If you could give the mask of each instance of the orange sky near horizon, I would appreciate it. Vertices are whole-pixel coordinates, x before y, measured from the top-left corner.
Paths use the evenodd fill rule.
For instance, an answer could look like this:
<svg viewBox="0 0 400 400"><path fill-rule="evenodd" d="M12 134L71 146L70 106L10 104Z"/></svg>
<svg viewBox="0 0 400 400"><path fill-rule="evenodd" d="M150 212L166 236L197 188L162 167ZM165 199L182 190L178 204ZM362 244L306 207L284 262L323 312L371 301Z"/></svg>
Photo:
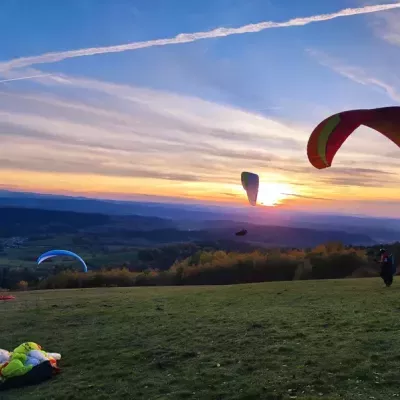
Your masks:
<svg viewBox="0 0 400 400"><path fill-rule="evenodd" d="M41 172L1 169L0 174L0 179L3 188L12 190L100 198L125 199L131 196L140 195L181 199L236 205L248 205L246 194L240 183L236 184L225 184L218 182L181 182L158 179L131 177L114 177L90 174L80 174ZM276 205L288 209L309 209L334 208L336 204L347 202L353 203L358 200L370 201L383 200L399 200L398 190L391 188L381 188L378 197L375 188L362 188L362 196L357 198L354 190L335 192L331 186L314 193L310 187L292 185L284 182L284 175L279 182L266 180L264 175L260 174L260 186L258 204L268 206ZM292 197L285 194L292 194ZM327 201L322 200L324 197Z"/></svg>
<svg viewBox="0 0 400 400"><path fill-rule="evenodd" d="M247 198L240 181L241 171L255 172L260 176L260 188L259 203L276 204L281 208L354 212L363 201L369 204L362 209L369 213L388 211L387 204L379 205L372 202L400 202L400 168L392 143L370 130L358 129L341 148L331 168L319 170L312 167L307 159L306 144L315 122L306 125L282 118L273 118L235 107L183 95L92 80L67 77L64 81L43 79L50 88L59 90L57 95L43 89L34 95L21 92L0 92L0 130L3 140L0 150L0 180L2 188L26 191L80 196L125 199L136 195L177 198L232 205L248 205ZM63 95L66 83L83 97L72 98ZM92 90L93 97L85 97Z"/></svg>

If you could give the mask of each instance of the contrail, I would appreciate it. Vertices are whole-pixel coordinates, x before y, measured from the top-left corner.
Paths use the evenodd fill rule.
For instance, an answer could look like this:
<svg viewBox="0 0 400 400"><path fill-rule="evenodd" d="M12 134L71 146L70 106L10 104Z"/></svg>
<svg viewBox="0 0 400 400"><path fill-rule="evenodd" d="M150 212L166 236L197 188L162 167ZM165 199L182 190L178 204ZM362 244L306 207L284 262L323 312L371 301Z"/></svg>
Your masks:
<svg viewBox="0 0 400 400"><path fill-rule="evenodd" d="M60 52L46 53L42 55L15 59L11 61L0 63L0 72L4 72L16 68L20 68L38 64L59 62L65 59L100 54L114 53L159 46L187 43L205 39L224 37L232 35L259 32L268 29L289 27L296 26L303 26L311 23L325 21L341 17L346 17L355 15L372 13L400 8L400 2L395 3L367 6L359 8L348 8L334 13L324 14L302 18L296 18L283 22L273 22L269 21L246 25L236 28L227 28L221 27L210 31L191 33L182 33L172 38L160 39L130 43L121 45L102 47L90 48Z"/></svg>
<svg viewBox="0 0 400 400"><path fill-rule="evenodd" d="M286 193L282 193L283 195L295 197L308 199L321 200L327 201L331 201L334 199L326 198L316 197L303 195L297 194Z"/></svg>
<svg viewBox="0 0 400 400"><path fill-rule="evenodd" d="M9 82L21 80L30 79L42 77L50 76L53 74L42 74L38 75L35 75L23 77L7 79L5 80L0 80L0 83L4 83Z"/></svg>

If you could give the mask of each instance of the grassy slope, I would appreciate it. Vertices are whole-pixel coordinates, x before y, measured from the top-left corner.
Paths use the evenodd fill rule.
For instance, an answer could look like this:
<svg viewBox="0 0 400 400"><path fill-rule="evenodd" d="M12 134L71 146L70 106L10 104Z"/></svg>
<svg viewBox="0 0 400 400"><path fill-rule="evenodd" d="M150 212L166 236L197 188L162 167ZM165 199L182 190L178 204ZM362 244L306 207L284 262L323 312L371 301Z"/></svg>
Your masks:
<svg viewBox="0 0 400 400"><path fill-rule="evenodd" d="M36 267L36 259L44 252L54 248L70 248L72 245L72 235L61 235L45 240L28 241L21 248L9 248L5 249L3 254L0 254L0 267L19 267L17 266L32 268ZM26 257L30 257L33 261L28 261Z"/></svg>
<svg viewBox="0 0 400 400"><path fill-rule="evenodd" d="M25 245L19 248L9 248L5 249L4 253L0 255L0 267L19 267L36 268L36 258L43 253L51 249L71 249L79 254L86 262L90 266L93 264L98 266L103 265L113 265L111 266L121 265L126 261L134 261L137 257L137 251L133 250L129 251L122 251L118 252L118 246L114 246L117 250L116 252L106 254L98 249L89 250L88 246L72 244L73 235L59 235L50 239L30 241L26 242ZM57 263L61 265L65 265L79 270L80 266L79 262L67 260L61 261L57 258ZM54 265L54 262L47 262L48 267ZM28 256L33 261L27 261Z"/></svg>
<svg viewBox="0 0 400 400"><path fill-rule="evenodd" d="M387 399L400 392L398 384L400 361L400 313L399 287L395 284L391 289L383 288L381 282L375 279L360 280L288 282L220 287L121 288L17 293L18 301L0 304L0 347L12 349L23 341L31 340L42 344L45 349L62 353L62 374L49 383L4 394L1 400L120 399L286 399L290 395L303 399Z"/></svg>

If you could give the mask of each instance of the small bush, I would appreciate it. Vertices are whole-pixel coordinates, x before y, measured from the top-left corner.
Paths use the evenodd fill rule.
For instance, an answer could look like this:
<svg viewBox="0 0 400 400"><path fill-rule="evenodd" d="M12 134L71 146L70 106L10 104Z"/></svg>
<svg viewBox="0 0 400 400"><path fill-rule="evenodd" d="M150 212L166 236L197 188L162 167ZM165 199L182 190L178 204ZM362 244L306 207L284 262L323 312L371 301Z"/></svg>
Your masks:
<svg viewBox="0 0 400 400"><path fill-rule="evenodd" d="M17 283L16 288L17 290L22 291L26 291L28 288L28 282L26 281L21 281Z"/></svg>

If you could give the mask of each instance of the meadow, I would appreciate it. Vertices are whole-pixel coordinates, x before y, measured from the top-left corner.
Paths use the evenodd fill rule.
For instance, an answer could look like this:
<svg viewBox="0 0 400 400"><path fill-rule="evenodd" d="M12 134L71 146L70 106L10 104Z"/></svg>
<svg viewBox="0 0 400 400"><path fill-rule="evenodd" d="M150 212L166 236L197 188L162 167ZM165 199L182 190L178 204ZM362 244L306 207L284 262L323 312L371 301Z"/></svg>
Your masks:
<svg viewBox="0 0 400 400"><path fill-rule="evenodd" d="M400 340L398 333L400 326L400 290L397 282L390 288L385 288L379 279L360 279L278 282L228 286L104 288L16 292L17 301L0 303L0 347L10 350L25 341L35 341L49 351L60 352L62 373L51 381L38 386L0 393L1 400L134 399L158 400L165 399L230 399L234 400L265 399L269 400L298 399L387 399L399 396Z"/></svg>

